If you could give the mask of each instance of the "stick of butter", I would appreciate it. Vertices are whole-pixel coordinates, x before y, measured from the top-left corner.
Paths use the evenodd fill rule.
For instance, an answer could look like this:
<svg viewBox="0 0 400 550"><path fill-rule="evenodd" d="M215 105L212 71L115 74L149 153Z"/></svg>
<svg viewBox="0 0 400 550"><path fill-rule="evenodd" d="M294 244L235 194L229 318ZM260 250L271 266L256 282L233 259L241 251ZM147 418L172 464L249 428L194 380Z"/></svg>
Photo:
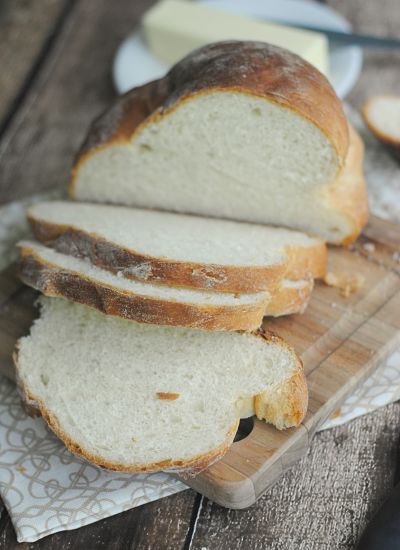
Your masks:
<svg viewBox="0 0 400 550"><path fill-rule="evenodd" d="M222 11L202 4L189 2L184 0L162 0L146 13L143 19L143 27L145 39L153 54L165 63L174 64L193 50L208 43L224 40L251 40L267 42L287 49L299 55L312 64L327 76L328 72L328 45L326 37L320 33L301 30L256 20L228 12Z"/></svg>

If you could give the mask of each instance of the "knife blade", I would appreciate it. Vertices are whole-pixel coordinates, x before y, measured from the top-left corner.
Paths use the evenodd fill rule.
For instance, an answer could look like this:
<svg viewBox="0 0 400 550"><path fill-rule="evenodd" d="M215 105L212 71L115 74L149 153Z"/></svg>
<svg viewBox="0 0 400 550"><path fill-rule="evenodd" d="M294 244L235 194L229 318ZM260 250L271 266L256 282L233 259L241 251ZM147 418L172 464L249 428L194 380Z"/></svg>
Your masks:
<svg viewBox="0 0 400 550"><path fill-rule="evenodd" d="M268 19L268 21L296 28L322 33L326 35L329 40L337 44L346 45L354 45L363 47L388 49L393 48L400 48L400 39L390 37L388 38L371 35L340 31L333 30L328 28L298 23L293 23L278 19Z"/></svg>

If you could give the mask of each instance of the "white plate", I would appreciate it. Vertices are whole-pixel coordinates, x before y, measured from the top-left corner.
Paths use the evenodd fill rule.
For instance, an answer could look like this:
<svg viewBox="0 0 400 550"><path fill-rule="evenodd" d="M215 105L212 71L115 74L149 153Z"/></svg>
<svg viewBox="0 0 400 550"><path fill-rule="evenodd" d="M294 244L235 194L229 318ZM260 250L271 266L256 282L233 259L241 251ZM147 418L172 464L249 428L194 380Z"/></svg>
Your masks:
<svg viewBox="0 0 400 550"><path fill-rule="evenodd" d="M212 5L222 9L254 17L284 20L290 23L300 23L325 27L334 30L347 31L351 28L349 23L332 9L323 5L307 0L198 0L205 4ZM144 42L139 28L126 38L117 51L113 65L113 78L116 89L119 93L123 93L131 88L163 76L169 67L157 60L148 49ZM348 47L339 46L330 48L329 61L330 80L340 98L344 98L354 85L360 73L362 64L362 52L360 48L354 46Z"/></svg>

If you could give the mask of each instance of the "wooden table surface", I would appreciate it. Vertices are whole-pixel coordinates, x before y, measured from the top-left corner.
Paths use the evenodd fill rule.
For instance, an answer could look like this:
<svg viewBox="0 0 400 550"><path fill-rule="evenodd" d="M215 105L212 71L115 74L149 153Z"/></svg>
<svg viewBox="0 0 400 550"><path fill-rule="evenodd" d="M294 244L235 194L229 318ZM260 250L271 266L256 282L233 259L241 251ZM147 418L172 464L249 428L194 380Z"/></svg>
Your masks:
<svg viewBox="0 0 400 550"><path fill-rule="evenodd" d="M190 490L132 510L77 530L55 534L33 544L18 545L8 514L0 502L0 550L19 548L92 550L97 548L118 549L223 549L329 550L354 548L365 525L388 494L397 477L396 467L399 462L400 403L395 403L341 427L317 434L308 454L249 510L231 511L223 509ZM74 153L81 141L89 123L115 97L110 75L112 58L119 43L151 4L151 0L1 0L0 6L0 204L24 197L32 193L65 185ZM400 24L400 0L327 0L329 4L350 20L357 31L399 36ZM347 100L357 109L366 97L375 92L400 92L400 53L366 52L362 76Z"/></svg>

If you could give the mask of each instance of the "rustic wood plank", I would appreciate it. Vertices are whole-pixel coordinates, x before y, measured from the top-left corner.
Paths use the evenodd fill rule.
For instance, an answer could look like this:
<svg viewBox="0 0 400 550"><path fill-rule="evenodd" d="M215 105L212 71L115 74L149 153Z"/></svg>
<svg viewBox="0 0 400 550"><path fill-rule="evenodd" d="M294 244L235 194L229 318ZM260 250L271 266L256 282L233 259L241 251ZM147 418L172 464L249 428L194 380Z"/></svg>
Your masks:
<svg viewBox="0 0 400 550"><path fill-rule="evenodd" d="M146 549L151 550L155 549L176 550L183 547L192 522L192 510L197 497L193 491L189 490L171 496L136 508L90 525L70 531L65 531L51 535L31 544L18 544L10 519L7 514L0 522L0 550L31 550L82 549L86 550L103 549L109 550Z"/></svg>
<svg viewBox="0 0 400 550"><path fill-rule="evenodd" d="M8 113L15 107L26 84L28 79L34 76L32 72L44 48L48 46L48 42L67 4L67 0L43 0L39 2L28 2L24 0L3 0L0 5L0 64L1 68L0 77L0 127L8 117Z"/></svg>
<svg viewBox="0 0 400 550"><path fill-rule="evenodd" d="M0 203L46 189L65 186L68 179L73 157L84 137L91 121L108 105L115 95L111 81L112 59L121 40L135 26L141 15L150 4L149 0L120 0L117 5L106 0L85 0L75 4L68 16L63 27L26 100L5 133L0 144Z"/></svg>
<svg viewBox="0 0 400 550"><path fill-rule="evenodd" d="M203 548L225 550L233 548L240 550L257 549L282 550L342 550L353 549L363 529L392 487L398 454L399 433L397 427L400 423L400 403L396 403L343 426L317 434L307 456L295 465L293 469L283 475L273 488L248 510L225 510L204 498L199 512L190 548L196 550Z"/></svg>
<svg viewBox="0 0 400 550"><path fill-rule="evenodd" d="M377 2L373 0L326 0L326 3L345 17L351 22L355 31L376 34L386 37L388 36L399 37L400 15L398 0L381 0ZM360 107L369 96L376 93L400 93L400 74L398 69L400 61L400 51L364 50L364 64L361 77L347 99L354 107Z"/></svg>

